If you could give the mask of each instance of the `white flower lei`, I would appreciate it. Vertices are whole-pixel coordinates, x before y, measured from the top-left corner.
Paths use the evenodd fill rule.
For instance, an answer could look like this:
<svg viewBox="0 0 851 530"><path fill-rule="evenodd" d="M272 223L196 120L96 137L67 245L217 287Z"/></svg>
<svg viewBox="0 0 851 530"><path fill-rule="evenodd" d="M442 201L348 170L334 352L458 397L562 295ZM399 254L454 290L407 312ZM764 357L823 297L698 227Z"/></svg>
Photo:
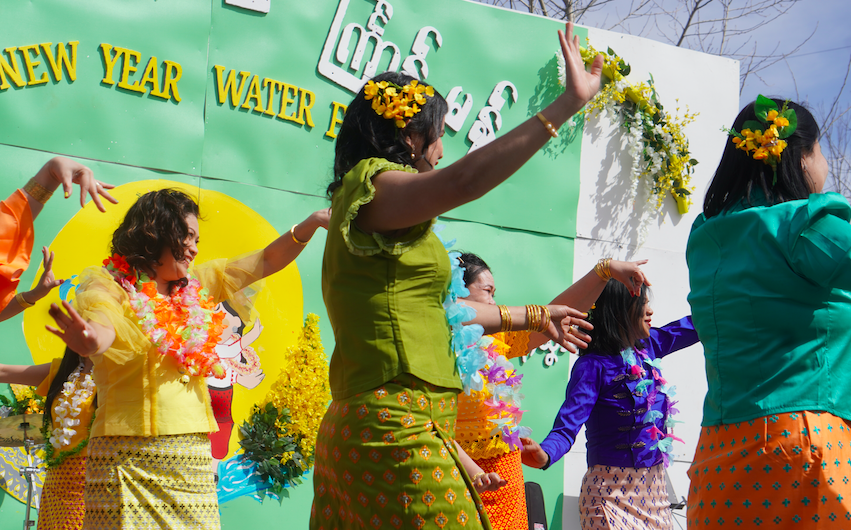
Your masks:
<svg viewBox="0 0 851 530"><path fill-rule="evenodd" d="M91 374L87 374L80 380L84 368L82 363L69 377L63 385L63 390L55 400L59 403L53 408L54 420L58 420L59 427L54 428L49 439L50 443L54 448L59 449L69 446L72 438L77 434L75 429L80 423L79 415L82 411L82 405L95 393L95 386Z"/></svg>

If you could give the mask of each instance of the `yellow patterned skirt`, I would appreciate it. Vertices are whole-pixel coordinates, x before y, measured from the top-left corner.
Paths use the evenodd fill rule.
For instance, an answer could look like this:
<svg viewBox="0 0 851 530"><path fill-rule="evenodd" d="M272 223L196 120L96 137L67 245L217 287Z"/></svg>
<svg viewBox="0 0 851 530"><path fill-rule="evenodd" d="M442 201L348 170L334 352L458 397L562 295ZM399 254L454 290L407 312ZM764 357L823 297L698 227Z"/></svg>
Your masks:
<svg viewBox="0 0 851 530"><path fill-rule="evenodd" d="M85 514L84 491L87 456L74 456L66 458L59 466L48 467L42 491L41 503L38 515L38 530L81 530Z"/></svg>
<svg viewBox="0 0 851 530"><path fill-rule="evenodd" d="M85 497L86 509L85 530L138 530L155 528L213 530L220 528L218 500L211 467L212 457L207 433L151 437L95 437L89 441Z"/></svg>
<svg viewBox="0 0 851 530"><path fill-rule="evenodd" d="M687 515L689 528L755 528L759 527L819 529L824 528L851 528L851 422L828 413L803 411L777 414L743 422L702 428L693 463L689 470L690 484Z"/></svg>
<svg viewBox="0 0 851 530"><path fill-rule="evenodd" d="M322 422L317 438L314 483L314 497L309 528L316 530L337 530L353 528L417 529L428 528L491 528L480 500L460 462L453 440L457 402L457 392L431 385L409 375L402 375L376 389L346 399L333 401Z"/></svg>

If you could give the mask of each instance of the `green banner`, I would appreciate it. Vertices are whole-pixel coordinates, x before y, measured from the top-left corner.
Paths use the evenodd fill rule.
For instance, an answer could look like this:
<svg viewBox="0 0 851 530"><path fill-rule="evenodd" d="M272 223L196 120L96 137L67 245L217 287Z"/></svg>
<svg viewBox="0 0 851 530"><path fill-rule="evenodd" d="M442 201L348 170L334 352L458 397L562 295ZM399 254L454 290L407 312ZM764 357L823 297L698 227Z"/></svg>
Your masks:
<svg viewBox="0 0 851 530"><path fill-rule="evenodd" d="M181 186L200 196L203 216L199 261L233 255L255 240L259 246L327 204L323 191L331 178L335 134L350 99L368 77L388 69L403 70L434 85L450 102L441 168L534 115L558 95L556 54L558 22L458 0L320 0L307 4L271 1L268 14L203 0L81 1L36 0L0 4L4 30L0 36L0 152L3 162L3 198L22 185L55 153L73 157L92 168L99 179L119 185L122 203L104 215L55 195L37 221L35 246L49 245L57 251L56 274L67 279L106 257L108 235L137 194L160 185ZM571 282L579 179L581 128L553 140L514 176L486 197L446 214L444 235L458 240L457 248L479 253L491 265L499 285L500 304L545 303ZM293 331L304 312L318 313L325 351L332 352L333 339L320 293L320 273L324 233L318 233L279 286L272 286L261 317L264 330L256 346L268 378L254 389L237 387L233 410L244 416L250 403L261 398L276 376L274 359L292 342L273 329ZM27 364L62 354L58 341L43 330L51 295L26 314L0 324L6 347L1 362ZM519 369L527 376L524 420L540 439L550 427L568 377L567 362L548 368L536 356ZM281 506L244 497L222 503L223 528L279 523L283 512L293 528L306 527L312 493L309 479ZM543 484L552 528L561 528L561 467L545 472L526 470L528 479ZM24 514L20 503L0 491L0 529L19 528ZM37 253L21 284L29 287L36 280L40 260ZM234 434L229 455L237 448Z"/></svg>

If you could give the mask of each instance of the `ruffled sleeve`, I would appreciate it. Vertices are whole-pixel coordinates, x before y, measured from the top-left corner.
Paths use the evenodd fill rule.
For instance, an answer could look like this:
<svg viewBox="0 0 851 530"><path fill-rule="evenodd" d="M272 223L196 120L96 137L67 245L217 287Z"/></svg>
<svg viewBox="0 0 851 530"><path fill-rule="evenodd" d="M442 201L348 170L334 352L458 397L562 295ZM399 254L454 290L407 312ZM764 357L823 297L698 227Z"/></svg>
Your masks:
<svg viewBox="0 0 851 530"><path fill-rule="evenodd" d="M263 257L265 251L261 250L252 253L229 259L217 259L206 262L193 269L193 272L217 303L227 300L232 307L238 312L243 321L249 321L254 297L262 289Z"/></svg>
<svg viewBox="0 0 851 530"><path fill-rule="evenodd" d="M146 353L152 345L139 327L129 305L129 296L113 279L109 273L101 267L89 267L82 272L79 285L76 289L75 307L83 319L112 327L116 334L115 341L103 355L118 364L124 364L137 355Z"/></svg>
<svg viewBox="0 0 851 530"><path fill-rule="evenodd" d="M407 232L395 237L386 237L378 233L366 234L358 229L355 221L360 207L372 201L375 195L375 189L372 180L375 176L386 171L402 171L410 173L418 173L415 169L378 158L372 158L361 161L343 177L341 188L335 193L333 209L341 208L346 214L339 228L348 249L353 255L368 256L383 252L392 255L400 255L414 248L424 240L434 221L430 220L410 228Z"/></svg>
<svg viewBox="0 0 851 530"><path fill-rule="evenodd" d="M0 201L0 311L6 306L14 295L21 275L29 265L34 236L33 221L28 202L22 190L17 190L5 201Z"/></svg>
<svg viewBox="0 0 851 530"><path fill-rule="evenodd" d="M571 448L581 427L588 420L597 401L603 384L603 367L590 356L582 356L575 362L566 391L566 398L554 422L553 428L540 445L550 457L549 465L553 464L563 457Z"/></svg>
<svg viewBox="0 0 851 530"><path fill-rule="evenodd" d="M851 290L851 226L848 221L851 217L851 208L845 198L835 192L823 194L812 194L804 206L797 209L788 225L786 236L787 246L787 260L794 271L815 284L824 287L832 287Z"/></svg>

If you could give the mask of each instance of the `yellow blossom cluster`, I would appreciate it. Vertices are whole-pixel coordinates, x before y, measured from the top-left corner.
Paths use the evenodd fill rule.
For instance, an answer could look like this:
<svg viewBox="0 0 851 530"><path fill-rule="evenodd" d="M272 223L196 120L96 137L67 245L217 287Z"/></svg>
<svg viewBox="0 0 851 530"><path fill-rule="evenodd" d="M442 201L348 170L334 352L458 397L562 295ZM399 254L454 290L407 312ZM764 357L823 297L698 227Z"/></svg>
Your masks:
<svg viewBox="0 0 851 530"><path fill-rule="evenodd" d="M397 128L405 128L407 120L417 114L426 103L426 96L433 97L435 92L432 86L421 84L415 79L408 84L402 86L386 81L375 82L370 80L364 88L364 99L372 102L372 109L380 116L394 121Z"/></svg>
<svg viewBox="0 0 851 530"><path fill-rule="evenodd" d="M762 160L774 167L779 160L783 150L787 147L787 143L779 137L778 127L785 127L789 125L789 120L781 115L775 110L770 110L766 117L769 124L765 131L758 129L753 131L747 128L743 129L739 136L735 136L731 139L737 148L749 154L753 152L752 157L757 160Z"/></svg>
<svg viewBox="0 0 851 530"><path fill-rule="evenodd" d="M690 157L684 129L698 114L686 112L681 118L667 114L658 100L652 77L649 83L631 83L625 79L631 68L610 49L605 53L599 52L590 45L580 51L586 64L591 64L599 53L604 57L603 74L608 80L594 99L585 106L585 118L589 119L606 111L609 116L619 121L620 126L640 143L634 155L636 159L633 170L634 177L650 179L652 190L656 197L656 208L661 208L665 195L669 194L677 201L679 213L686 213L692 203L690 197L692 190L690 179L697 161Z"/></svg>
<svg viewBox="0 0 851 530"><path fill-rule="evenodd" d="M35 390L34 387L22 385L12 384L10 386L22 413L33 414L42 414L44 411L44 398L35 394Z"/></svg>
<svg viewBox="0 0 851 530"><path fill-rule="evenodd" d="M278 410L288 409L290 421L276 424L280 432L292 437L299 447L299 451L305 462L305 471L312 466L316 438L320 423L331 399L327 359L321 342L317 315L310 313L307 317L303 328L296 345L289 347L285 356L286 362L277 379L272 385L264 401L258 405L261 409L271 402ZM293 457L293 452L286 452L280 460L283 465Z"/></svg>

